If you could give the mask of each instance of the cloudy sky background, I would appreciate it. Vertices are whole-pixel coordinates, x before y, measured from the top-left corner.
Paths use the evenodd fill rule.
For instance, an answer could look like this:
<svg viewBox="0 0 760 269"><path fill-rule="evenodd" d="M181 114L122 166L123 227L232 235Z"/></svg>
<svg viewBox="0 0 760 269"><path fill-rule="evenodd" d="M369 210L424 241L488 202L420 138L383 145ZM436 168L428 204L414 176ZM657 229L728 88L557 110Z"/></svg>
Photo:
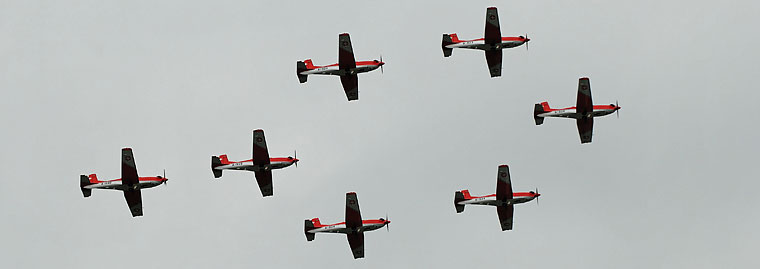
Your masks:
<svg viewBox="0 0 760 269"><path fill-rule="evenodd" d="M0 1L0 164L0 267L155 268L226 268L332 266L341 268L498 266L540 268L673 268L758 267L760 204L756 167L760 133L755 115L760 39L756 37L760 4L750 1L637 1L624 3L604 1L461 1L457 2L369 1L256 2L252 1L92 1ZM274 171L274 197L262 199L252 173L226 172L220 180L212 178L209 156L227 153L232 161L251 158L251 130L264 128L271 156L288 156L298 149L299 167ZM505 50L503 77L491 80L481 51L455 50L451 58L441 56L441 34L456 32L462 39L482 38L487 6L498 6L503 36L530 35L530 51L522 47ZM350 32L357 60L377 59L382 53L386 73L375 72L359 75L360 101L347 103L338 78L311 76L306 84L298 84L294 62L310 58L318 65L337 63L337 35ZM85 200L78 187L80 174L97 173L101 181L120 177L120 148L133 147L140 176L156 176L166 169L169 184L143 191L144 217L132 219L121 192L99 190ZM347 191L357 191L364 219L391 215L390 233L381 230L365 234L366 259L353 260L344 235L319 234L314 242L306 242L302 220L315 217L329 223L343 221L345 197ZM521 192L540 187L540 203L516 205L513 231L501 233L494 208L472 206L457 215L452 204L454 190L467 188L476 196L495 192L497 165L510 164L514 189ZM595 104L621 103L620 119L612 115L595 120L593 144L580 145L574 120L550 119L536 127L532 118L533 104L546 100L554 107L574 106L578 77L589 76Z"/></svg>

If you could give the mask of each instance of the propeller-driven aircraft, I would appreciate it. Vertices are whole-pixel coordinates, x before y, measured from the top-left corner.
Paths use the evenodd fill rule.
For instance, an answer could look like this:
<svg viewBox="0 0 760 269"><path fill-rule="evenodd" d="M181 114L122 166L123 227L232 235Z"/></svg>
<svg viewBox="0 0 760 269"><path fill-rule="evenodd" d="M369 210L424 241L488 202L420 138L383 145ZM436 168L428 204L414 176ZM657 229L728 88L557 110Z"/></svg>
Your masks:
<svg viewBox="0 0 760 269"><path fill-rule="evenodd" d="M525 203L538 198L540 195L537 190L528 192L513 192L508 165L502 165L498 167L496 194L482 196L471 196L468 190L455 191L454 204L457 213L463 212L466 205L481 205L496 206L498 216L502 231L512 230L513 224L513 213L515 204Z"/></svg>
<svg viewBox="0 0 760 269"><path fill-rule="evenodd" d="M491 77L497 77L501 76L502 64L502 49L516 47L525 44L527 49L527 44L530 40L527 36L511 37L502 37L501 34L497 9L494 7L487 8L485 30L484 38L469 40L459 40L457 34L443 34L442 47L444 57L450 57L454 48L475 49L485 51L485 54Z"/></svg>
<svg viewBox="0 0 760 269"><path fill-rule="evenodd" d="M284 168L297 163L300 159L297 159L295 154L291 157L270 158L267 147L263 130L259 129L253 131L253 136L252 159L237 162L229 161L227 155L212 156L211 167L215 178L221 177L223 170L240 170L253 171L262 194L265 197L273 195L272 170Z"/></svg>
<svg viewBox="0 0 760 269"><path fill-rule="evenodd" d="M581 141L581 143L589 143L592 141L593 125L593 118L603 116L617 112L619 118L619 111L621 107L617 103L608 105L593 105L591 95L589 78L585 77L579 79L577 99L575 107L571 107L556 109L550 108L548 102L543 102L539 104L535 104L534 111L534 117L536 125L541 125L546 117L555 117L572 118L576 119L577 126Z"/></svg>
<svg viewBox="0 0 760 269"><path fill-rule="evenodd" d="M346 201L345 222L323 225L318 218L305 220L305 226L304 231L308 242L314 240L316 233L341 233L346 234L352 252L355 259L364 258L364 232L380 229L385 225L388 230L389 221L387 217L383 218L367 220L362 220L356 193L350 192L346 194Z"/></svg>
<svg viewBox="0 0 760 269"><path fill-rule="evenodd" d="M149 177L138 177L132 150L131 148L122 148L122 159L121 178L107 181L98 181L96 174L84 175L80 175L80 188L85 198L91 196L92 189L111 189L123 191L127 203L133 217L143 216L141 193L141 189L150 188L166 183L168 180L165 176L165 170L163 176Z"/></svg>
<svg viewBox="0 0 760 269"><path fill-rule="evenodd" d="M335 75L339 76L346 95L349 101L358 100L358 79L357 74L371 71L380 68L385 64L382 60L382 57L378 60L356 62L352 48L350 37L348 33L339 34L339 44L338 63L324 66L315 66L311 59L297 62L297 75L300 83L306 83L308 75Z"/></svg>

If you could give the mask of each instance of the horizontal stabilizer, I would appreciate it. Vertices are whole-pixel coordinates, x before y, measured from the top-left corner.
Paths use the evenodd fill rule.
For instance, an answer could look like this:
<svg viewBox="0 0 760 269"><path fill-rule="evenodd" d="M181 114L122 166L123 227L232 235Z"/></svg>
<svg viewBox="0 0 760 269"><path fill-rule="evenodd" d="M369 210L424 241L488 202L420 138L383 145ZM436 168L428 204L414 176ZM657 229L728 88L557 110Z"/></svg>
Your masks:
<svg viewBox="0 0 760 269"><path fill-rule="evenodd" d="M537 116L546 112L543 107L542 104L535 104L534 111L534 118L536 125L540 125L543 123L544 119L543 117Z"/></svg>
<svg viewBox="0 0 760 269"><path fill-rule="evenodd" d="M447 48L446 46L453 44L455 44L454 43L450 35L446 34L443 34L442 43L442 48L444 56L444 57L448 57L452 55L453 49L451 48Z"/></svg>
<svg viewBox="0 0 760 269"><path fill-rule="evenodd" d="M456 191L455 193L454 202L455 208L457 213L460 213L464 211L465 207L465 205L461 205L458 203L465 200L463 193L460 191Z"/></svg>
<svg viewBox="0 0 760 269"><path fill-rule="evenodd" d="M83 187L90 185L91 185L90 181L88 176L84 175L80 175L80 188L82 192L84 197L90 197L91 195L91 189L87 189Z"/></svg>
<svg viewBox="0 0 760 269"><path fill-rule="evenodd" d="M218 178L222 176L222 172L224 171L216 169L216 167L223 165L219 157L215 156L212 156L211 167L215 178Z"/></svg>
<svg viewBox="0 0 760 269"><path fill-rule="evenodd" d="M305 220L305 226L304 230L307 240L308 241L312 241L315 239L315 235L314 233L310 233L309 231L315 229L315 227L314 223L310 220L306 219L308 220Z"/></svg>
<svg viewBox="0 0 760 269"><path fill-rule="evenodd" d="M300 83L304 83L307 82L307 75L300 74L303 73L301 72L308 71L308 69L305 63L301 61L298 61L297 64L297 76L299 80Z"/></svg>

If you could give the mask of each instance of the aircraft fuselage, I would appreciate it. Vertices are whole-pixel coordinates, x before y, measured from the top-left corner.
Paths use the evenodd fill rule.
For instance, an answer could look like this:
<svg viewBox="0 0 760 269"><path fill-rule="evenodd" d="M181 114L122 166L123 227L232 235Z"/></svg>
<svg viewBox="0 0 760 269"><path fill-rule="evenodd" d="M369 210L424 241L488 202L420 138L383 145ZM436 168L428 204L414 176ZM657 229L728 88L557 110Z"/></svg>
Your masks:
<svg viewBox="0 0 760 269"><path fill-rule="evenodd" d="M584 117L598 117L608 115L613 113L618 109L614 106L608 105L595 105L592 112L585 115L578 113L575 107L572 107L560 109L554 109L550 111L538 114L535 116L542 117L558 117L579 119Z"/></svg>
<svg viewBox="0 0 760 269"><path fill-rule="evenodd" d="M368 72L372 71L378 68L385 63L378 61L363 61L361 62L356 62L356 67L350 70L346 70L340 69L338 64L334 64L325 66L316 66L312 69L307 70L299 73L301 75L335 75L339 76L346 75L351 75Z"/></svg>
<svg viewBox="0 0 760 269"><path fill-rule="evenodd" d="M456 43L447 45L444 47L449 48L462 48L466 49L489 50L496 50L516 47L525 44L528 40L521 38L507 37L503 37L501 42L496 44L490 44L486 43L484 39L480 39L460 41Z"/></svg>
<svg viewBox="0 0 760 269"><path fill-rule="evenodd" d="M97 182L90 185L84 186L81 188L88 189L111 189L124 191L125 190L129 190L130 188L128 185L122 183L122 179L116 179L114 180ZM139 184L135 186L132 186L131 189L143 189L155 187L159 185L165 181L165 180L160 177L139 177Z"/></svg>
<svg viewBox="0 0 760 269"><path fill-rule="evenodd" d="M345 234L361 232L371 231L379 229L383 227L389 223L389 221L381 220L362 220L362 226L355 229L347 228L345 222L328 225L323 226L307 231L310 233L341 233Z"/></svg>
<svg viewBox="0 0 760 269"><path fill-rule="evenodd" d="M458 202L457 204L464 205L478 205L499 206L512 205L516 204L525 203L534 200L538 195L531 193L514 193L513 198L505 201L497 200L496 196L495 194L486 196L478 197L474 197L470 199Z"/></svg>
<svg viewBox="0 0 760 269"><path fill-rule="evenodd" d="M238 170L257 171L261 171L279 169L287 167L294 164L298 160L290 158L270 158L270 164L263 166L259 165L255 165L252 160L249 160L240 162L236 162L215 167L214 169L221 170Z"/></svg>

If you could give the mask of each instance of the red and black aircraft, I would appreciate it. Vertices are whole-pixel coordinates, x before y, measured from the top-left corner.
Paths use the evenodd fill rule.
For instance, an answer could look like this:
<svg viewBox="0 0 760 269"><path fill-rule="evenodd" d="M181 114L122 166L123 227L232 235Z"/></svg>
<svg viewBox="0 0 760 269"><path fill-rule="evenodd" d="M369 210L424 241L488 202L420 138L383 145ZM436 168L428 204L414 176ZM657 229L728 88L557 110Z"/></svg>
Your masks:
<svg viewBox="0 0 760 269"><path fill-rule="evenodd" d="M107 181L98 181L96 174L84 175L80 175L80 188L84 197L90 197L92 189L110 189L123 191L127 203L133 217L143 216L141 193L141 189L150 188L166 183L168 180L165 176L147 177L139 177L137 172L132 150L131 148L122 148L122 159L121 178Z"/></svg>
<svg viewBox="0 0 760 269"><path fill-rule="evenodd" d="M450 57L454 48L475 49L485 51L485 54L491 77L497 77L501 76L502 62L502 49L516 47L525 44L527 49L527 44L530 40L527 36L511 37L502 37L501 34L497 9L494 7L488 7L486 14L486 21L484 38L469 40L459 40L457 34L443 34L442 47L444 57Z"/></svg>
<svg viewBox="0 0 760 269"><path fill-rule="evenodd" d="M513 222L514 204L526 203L539 197L538 190L527 192L513 192L510 177L508 165L502 165L498 167L496 193L484 196L471 196L468 190L455 191L454 203L457 214L463 212L466 205L479 205L496 206L498 216L502 231L512 230Z"/></svg>
<svg viewBox="0 0 760 269"><path fill-rule="evenodd" d="M229 161L226 154L218 156L212 156L211 167L215 178L221 177L223 170L240 170L253 171L257 182L261 192L264 197L273 196L272 170L284 168L296 164L300 160L295 157L288 157L270 158L269 155L263 130L258 129L253 131L253 136L252 159L237 162Z"/></svg>
<svg viewBox="0 0 760 269"><path fill-rule="evenodd" d="M348 33L339 34L339 50L338 52L339 62L335 64L320 66L315 66L311 59L297 62L297 75L300 83L306 83L308 75L335 75L339 76L348 101L358 100L358 79L357 74L371 71L380 68L385 64L382 59L378 60L364 61L356 62L352 48L350 37Z"/></svg>
<svg viewBox="0 0 760 269"><path fill-rule="evenodd" d="M535 105L534 110L534 117L536 125L541 125L546 117L554 117L571 118L576 119L577 126L581 141L581 143L590 143L592 139L594 118L611 114L619 111L621 107L617 104L603 105L593 105L591 95L589 78L585 77L579 79L577 98L576 106L557 109L551 109L547 101Z"/></svg>
<svg viewBox="0 0 760 269"><path fill-rule="evenodd" d="M376 230L388 225L390 222L387 218L383 218L366 220L362 220L356 193L350 192L346 194L346 201L345 222L323 225L318 218L309 219L305 220L305 226L304 231L308 242L314 240L316 233L341 233L346 234L352 252L355 259L364 258L364 232L369 231Z"/></svg>

